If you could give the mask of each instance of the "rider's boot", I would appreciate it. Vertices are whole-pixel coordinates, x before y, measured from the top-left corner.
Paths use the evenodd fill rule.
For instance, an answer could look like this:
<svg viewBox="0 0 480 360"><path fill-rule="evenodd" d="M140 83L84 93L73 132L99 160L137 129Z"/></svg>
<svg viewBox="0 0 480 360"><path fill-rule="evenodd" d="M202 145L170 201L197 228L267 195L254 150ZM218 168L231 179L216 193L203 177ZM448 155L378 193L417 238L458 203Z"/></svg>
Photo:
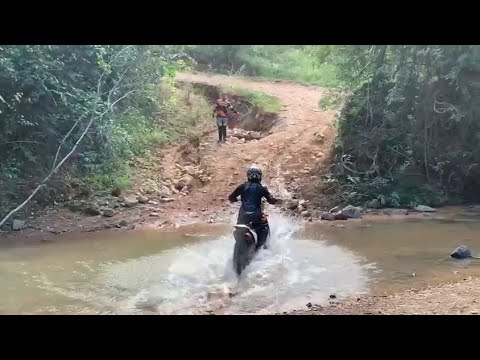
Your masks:
<svg viewBox="0 0 480 360"><path fill-rule="evenodd" d="M257 234L257 242L256 246L257 250L261 248L262 246L265 250L267 248L266 243L266 242L268 235L268 227L264 225L260 225L255 228L255 230Z"/></svg>

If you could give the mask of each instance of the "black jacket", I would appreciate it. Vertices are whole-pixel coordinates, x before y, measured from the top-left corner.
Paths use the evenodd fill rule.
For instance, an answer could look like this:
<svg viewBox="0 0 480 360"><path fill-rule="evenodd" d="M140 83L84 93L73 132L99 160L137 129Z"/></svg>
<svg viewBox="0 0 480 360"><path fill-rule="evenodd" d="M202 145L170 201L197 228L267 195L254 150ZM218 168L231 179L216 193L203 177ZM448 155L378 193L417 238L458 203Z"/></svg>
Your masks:
<svg viewBox="0 0 480 360"><path fill-rule="evenodd" d="M229 197L229 201L233 202L237 201L237 197L240 196L242 203L242 210L246 212L256 212L261 209L261 203L263 196L271 204L276 204L278 200L273 197L267 189L262 184L253 182L249 182L239 185L235 190Z"/></svg>

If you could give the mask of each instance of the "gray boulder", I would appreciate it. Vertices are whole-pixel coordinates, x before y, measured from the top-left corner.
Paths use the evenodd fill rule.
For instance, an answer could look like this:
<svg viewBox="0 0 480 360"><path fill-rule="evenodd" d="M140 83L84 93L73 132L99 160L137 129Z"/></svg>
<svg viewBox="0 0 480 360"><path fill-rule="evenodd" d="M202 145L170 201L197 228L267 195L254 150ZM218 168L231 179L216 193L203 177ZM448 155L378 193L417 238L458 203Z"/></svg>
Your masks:
<svg viewBox="0 0 480 360"><path fill-rule="evenodd" d="M12 229L13 231L17 231L21 230L25 228L25 220L14 219L12 223Z"/></svg>
<svg viewBox="0 0 480 360"><path fill-rule="evenodd" d="M133 207L139 203L139 202L136 198L132 197L125 197L124 201L125 207Z"/></svg>
<svg viewBox="0 0 480 360"><path fill-rule="evenodd" d="M105 208L104 210L103 208L103 215L107 217L113 217L115 214L115 210L109 208Z"/></svg>
<svg viewBox="0 0 480 360"><path fill-rule="evenodd" d="M286 207L290 210L295 210L299 205L299 200L295 199L291 200L286 202Z"/></svg>
<svg viewBox="0 0 480 360"><path fill-rule="evenodd" d="M349 205L343 209L342 210L341 212L348 218L361 218L362 215L361 214L363 210L361 207L357 207L350 205Z"/></svg>
<svg viewBox="0 0 480 360"><path fill-rule="evenodd" d="M137 198L138 202L144 204L148 203L149 199L148 197L144 196L138 196Z"/></svg>
<svg viewBox="0 0 480 360"><path fill-rule="evenodd" d="M458 259L462 259L471 258L472 256L471 252L468 248L468 247L463 245L458 247L449 255L453 258Z"/></svg>
<svg viewBox="0 0 480 360"><path fill-rule="evenodd" d="M332 213L328 212L324 212L321 214L321 218L322 220L333 221L335 220L335 215Z"/></svg>
<svg viewBox="0 0 480 360"><path fill-rule="evenodd" d="M437 210L431 207L424 205L419 205L415 207L414 210L418 212L436 212Z"/></svg>
<svg viewBox="0 0 480 360"><path fill-rule="evenodd" d="M307 210L305 212L304 210L301 214L302 217L307 218L312 216L311 212Z"/></svg>
<svg viewBox="0 0 480 360"><path fill-rule="evenodd" d="M84 212L88 215L96 216L101 214L100 208L99 208L98 204L94 203L90 203L85 207Z"/></svg>

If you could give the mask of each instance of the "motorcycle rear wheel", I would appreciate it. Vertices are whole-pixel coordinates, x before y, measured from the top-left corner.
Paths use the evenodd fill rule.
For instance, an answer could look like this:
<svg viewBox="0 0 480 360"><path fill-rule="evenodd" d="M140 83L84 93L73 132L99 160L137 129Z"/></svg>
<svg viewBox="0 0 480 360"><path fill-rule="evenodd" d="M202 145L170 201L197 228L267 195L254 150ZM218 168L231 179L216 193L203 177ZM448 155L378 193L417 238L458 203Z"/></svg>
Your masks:
<svg viewBox="0 0 480 360"><path fill-rule="evenodd" d="M248 243L244 241L236 241L235 243L233 257L233 263L234 269L238 277L239 277L248 265L252 259L255 253L255 243Z"/></svg>

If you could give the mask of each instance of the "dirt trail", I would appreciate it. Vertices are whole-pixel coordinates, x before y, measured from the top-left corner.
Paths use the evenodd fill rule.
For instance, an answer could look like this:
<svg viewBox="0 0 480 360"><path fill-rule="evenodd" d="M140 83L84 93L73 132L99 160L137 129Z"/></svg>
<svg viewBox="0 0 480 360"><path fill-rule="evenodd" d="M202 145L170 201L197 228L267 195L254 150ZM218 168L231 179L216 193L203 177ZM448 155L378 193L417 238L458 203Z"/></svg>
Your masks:
<svg viewBox="0 0 480 360"><path fill-rule="evenodd" d="M274 192L281 196L286 196L286 188L292 192L299 192L305 184L320 180L311 174L311 170L322 165L325 160L335 133L333 122L335 111L321 111L318 104L326 90L288 82L255 80L215 75L195 74L179 74L178 80L185 82L206 84L216 86L228 86L244 88L262 92L278 98L284 107L279 119L271 130L271 135L257 141L239 143L228 140L225 144L218 145L216 133L212 132L208 139L203 139L202 162L206 165L211 176L211 181L203 187L190 192L188 196L180 196L168 206L179 211L174 213L177 220L182 217L182 211L189 208L194 212L202 211L207 217L216 214L219 210L229 213L225 200L234 187L244 181L246 169L253 164L261 167L264 173L264 182ZM175 147L166 153L164 164L166 176L170 176L179 158L179 148Z"/></svg>

